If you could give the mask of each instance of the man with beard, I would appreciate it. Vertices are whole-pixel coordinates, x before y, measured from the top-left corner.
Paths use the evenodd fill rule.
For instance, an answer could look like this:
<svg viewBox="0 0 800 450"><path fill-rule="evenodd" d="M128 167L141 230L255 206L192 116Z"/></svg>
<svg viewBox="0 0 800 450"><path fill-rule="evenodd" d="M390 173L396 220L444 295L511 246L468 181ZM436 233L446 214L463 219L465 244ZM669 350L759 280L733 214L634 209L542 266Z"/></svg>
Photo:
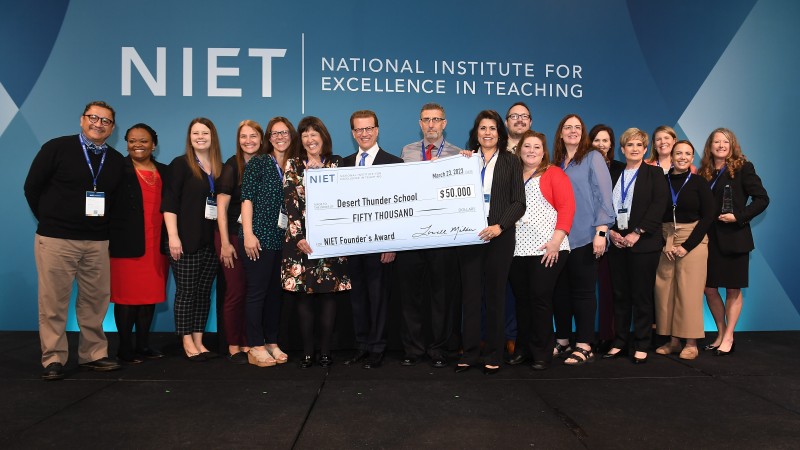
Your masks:
<svg viewBox="0 0 800 450"><path fill-rule="evenodd" d="M523 102L517 102L512 105L507 112L506 117L506 125L508 132L508 150L515 153L520 138L524 132L531 129L532 119L530 111L527 105Z"/></svg>

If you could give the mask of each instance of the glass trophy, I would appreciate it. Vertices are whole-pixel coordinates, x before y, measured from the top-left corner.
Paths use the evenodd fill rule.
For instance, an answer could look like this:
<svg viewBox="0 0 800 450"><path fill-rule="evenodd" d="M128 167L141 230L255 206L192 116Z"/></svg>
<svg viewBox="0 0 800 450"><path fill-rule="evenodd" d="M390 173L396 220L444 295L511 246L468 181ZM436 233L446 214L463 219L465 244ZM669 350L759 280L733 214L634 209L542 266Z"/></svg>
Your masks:
<svg viewBox="0 0 800 450"><path fill-rule="evenodd" d="M721 214L733 213L732 196L732 191L730 185L724 185Z"/></svg>

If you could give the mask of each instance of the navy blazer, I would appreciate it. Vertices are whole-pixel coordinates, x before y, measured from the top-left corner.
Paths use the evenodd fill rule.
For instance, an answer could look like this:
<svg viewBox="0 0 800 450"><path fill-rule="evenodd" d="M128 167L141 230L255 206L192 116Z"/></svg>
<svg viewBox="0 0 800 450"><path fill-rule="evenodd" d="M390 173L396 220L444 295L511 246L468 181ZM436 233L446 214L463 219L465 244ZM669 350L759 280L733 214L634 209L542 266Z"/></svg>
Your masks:
<svg viewBox="0 0 800 450"><path fill-rule="evenodd" d="M715 217L721 214L724 186L729 185L732 193L733 213L737 221L733 223L726 223L715 219L709 231L709 237L716 243L722 254L738 254L751 252L755 247L750 225L750 221L765 210L769 203L769 198L766 190L763 186L760 177L756 174L753 164L748 161L735 173L735 177L731 178L727 170L720 175L712 190L715 203ZM710 183L714 182L713 177Z"/></svg>
<svg viewBox="0 0 800 450"><path fill-rule="evenodd" d="M669 189L661 167L652 166L642 162L639 168L635 184L631 206L629 213L628 228L622 231L618 230L616 219L612 229L625 236L636 228L640 228L645 231L635 245L631 248L631 252L640 253L660 251L665 244L662 233L662 217L669 202ZM625 168L624 164L610 166L612 185L615 187Z"/></svg>
<svg viewBox="0 0 800 450"><path fill-rule="evenodd" d="M109 251L111 257L122 258L143 256L145 252L145 241L143 199L140 185L130 156L124 158L123 175L118 192L110 213L110 232ZM156 161L155 165L162 181L162 193L168 178L166 165ZM166 228L162 223L161 242L166 242Z"/></svg>

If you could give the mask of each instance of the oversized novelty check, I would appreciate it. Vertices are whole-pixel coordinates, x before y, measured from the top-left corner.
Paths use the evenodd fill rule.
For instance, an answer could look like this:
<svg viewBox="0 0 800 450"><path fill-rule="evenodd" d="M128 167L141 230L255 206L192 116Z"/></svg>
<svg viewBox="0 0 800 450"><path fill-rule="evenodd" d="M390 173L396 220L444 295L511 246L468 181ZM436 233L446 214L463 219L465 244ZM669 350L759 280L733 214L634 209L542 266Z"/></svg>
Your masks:
<svg viewBox="0 0 800 450"><path fill-rule="evenodd" d="M468 158L458 155L431 161L363 167L347 167L307 170L304 178L306 197L306 238L313 251L309 258L319 258L358 254L387 252L482 243L477 234L488 225L484 212L484 198L481 187L480 158Z"/></svg>

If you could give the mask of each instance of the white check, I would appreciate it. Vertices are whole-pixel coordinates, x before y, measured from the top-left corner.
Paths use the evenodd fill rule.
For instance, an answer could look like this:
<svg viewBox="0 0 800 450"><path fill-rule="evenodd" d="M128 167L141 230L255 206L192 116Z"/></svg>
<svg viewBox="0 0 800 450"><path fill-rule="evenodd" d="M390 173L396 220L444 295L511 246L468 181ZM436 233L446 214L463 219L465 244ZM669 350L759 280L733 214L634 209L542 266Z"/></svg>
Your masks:
<svg viewBox="0 0 800 450"><path fill-rule="evenodd" d="M480 158L468 158L458 155L431 161L361 167L345 167L308 170L304 179L306 195L306 238L313 251L309 259L371 253L389 252L437 247L467 245L482 243L477 234L487 226L480 176Z"/></svg>

